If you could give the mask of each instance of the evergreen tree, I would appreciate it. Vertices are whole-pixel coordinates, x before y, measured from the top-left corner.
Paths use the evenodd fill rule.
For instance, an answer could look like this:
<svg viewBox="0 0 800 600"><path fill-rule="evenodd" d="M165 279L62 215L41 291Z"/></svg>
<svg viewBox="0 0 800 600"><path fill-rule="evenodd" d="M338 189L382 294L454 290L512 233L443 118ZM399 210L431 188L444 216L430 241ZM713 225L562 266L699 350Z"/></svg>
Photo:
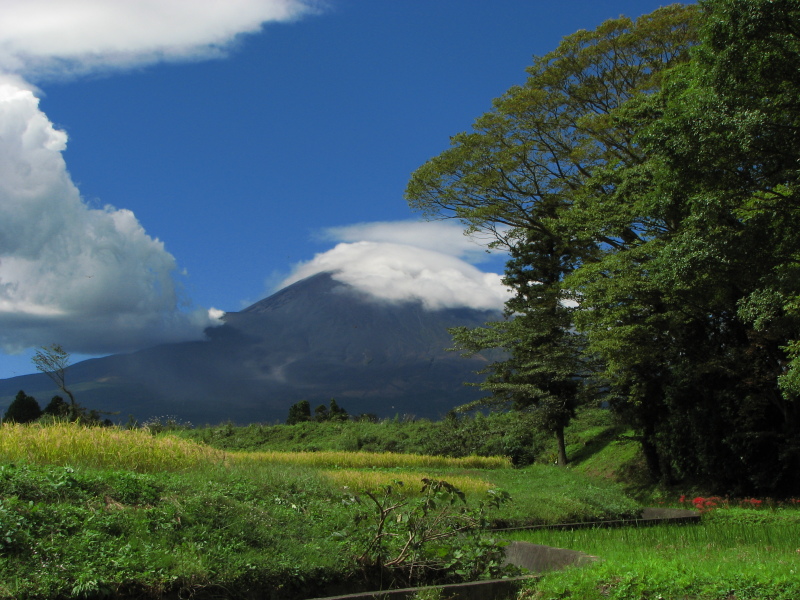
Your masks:
<svg viewBox="0 0 800 600"><path fill-rule="evenodd" d="M4 416L4 422L25 423L34 421L42 416L42 411L38 403L34 397L28 395L21 389L9 406Z"/></svg>
<svg viewBox="0 0 800 600"><path fill-rule="evenodd" d="M315 409L315 414L314 419L318 422L325 422L330 420L330 415L328 409L325 405L318 405Z"/></svg>
<svg viewBox="0 0 800 600"><path fill-rule="evenodd" d="M306 399L293 404L290 408L286 423L288 425L293 425L302 422L311 421L311 413L310 404Z"/></svg>
<svg viewBox="0 0 800 600"><path fill-rule="evenodd" d="M334 398L331 398L329 405L329 409L328 413L330 421L345 421L349 419L349 416L346 410L338 406L338 404Z"/></svg>
<svg viewBox="0 0 800 600"><path fill-rule="evenodd" d="M489 348L504 348L509 356L493 363L483 370L487 377L479 386L493 395L462 408L469 409L480 406L499 407L532 412L538 428L556 435L559 465L566 465L568 460L563 430L571 419L580 400L582 384L581 377L587 366L582 363L579 336L571 329L574 304L561 287L562 276L572 269L572 259L568 248L559 247L559 239L538 235L529 235L526 240L521 240L512 247L511 258L507 263L504 281L515 293L506 304L506 321L488 324L485 328L469 329L464 327L451 329L457 348L468 355Z"/></svg>

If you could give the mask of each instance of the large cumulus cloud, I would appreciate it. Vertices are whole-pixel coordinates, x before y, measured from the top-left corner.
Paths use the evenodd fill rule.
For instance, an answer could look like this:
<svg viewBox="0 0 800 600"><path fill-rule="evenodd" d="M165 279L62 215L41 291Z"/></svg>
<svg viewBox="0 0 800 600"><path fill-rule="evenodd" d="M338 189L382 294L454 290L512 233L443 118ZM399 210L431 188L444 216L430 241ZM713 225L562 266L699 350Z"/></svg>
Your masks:
<svg viewBox="0 0 800 600"><path fill-rule="evenodd" d="M0 79L0 345L7 351L56 342L79 352L107 352L134 348L142 344L197 337L216 320L206 311L181 311L182 298L175 277L178 268L174 257L166 251L162 242L147 235L131 211L110 207L91 209L84 202L68 174L62 154L67 142L67 134L54 128L38 107L38 100L29 88L11 78Z"/></svg>
<svg viewBox="0 0 800 600"><path fill-rule="evenodd" d="M62 155L68 139L39 108L36 88L28 83L148 64L159 61L189 60L221 55L241 34L258 31L266 21L288 21L312 10L309 0L226 0L218 2L187 0L5 0L0 5L0 349L10 353L34 346L59 343L72 352L89 353L119 352L157 343L198 338L206 327L218 323L219 311L194 309L180 291L178 264L162 242L149 236L131 211L109 205L99 210L86 205L72 181Z"/></svg>

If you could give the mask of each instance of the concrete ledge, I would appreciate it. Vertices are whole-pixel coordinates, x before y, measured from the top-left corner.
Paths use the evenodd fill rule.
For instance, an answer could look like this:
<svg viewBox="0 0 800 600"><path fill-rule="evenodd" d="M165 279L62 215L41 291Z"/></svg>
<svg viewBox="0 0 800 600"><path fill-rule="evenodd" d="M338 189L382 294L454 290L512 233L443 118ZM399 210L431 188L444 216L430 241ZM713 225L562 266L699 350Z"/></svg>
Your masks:
<svg viewBox="0 0 800 600"><path fill-rule="evenodd" d="M597 561L598 557L590 555L577 551L518 541L509 543L505 549L506 558L505 563L521 568L526 569L532 573L541 573L549 571L559 570L572 566L581 566Z"/></svg>
<svg viewBox="0 0 800 600"><path fill-rule="evenodd" d="M367 592L312 600L408 600L421 591L436 589L441 589L444 597L455 600L504 600L514 595L524 581L529 580L533 576L524 576L505 579L481 581L458 584L452 584Z"/></svg>
<svg viewBox="0 0 800 600"><path fill-rule="evenodd" d="M542 529L567 530L604 527L608 528L628 526L648 526L660 524L686 524L699 523L701 518L699 511L684 509L652 508L644 508L639 518L602 521L592 521L561 524L535 525L495 528L491 529L496 532L505 531L530 530Z"/></svg>
<svg viewBox="0 0 800 600"><path fill-rule="evenodd" d="M455 600L501 600L513 596L523 582L530 579L536 575L530 575L519 577L435 586L366 592L313 600L407 600L422 590L441 589L444 597ZM599 559L586 553L523 542L512 542L505 547L506 563L525 569L533 573L539 573L588 564Z"/></svg>

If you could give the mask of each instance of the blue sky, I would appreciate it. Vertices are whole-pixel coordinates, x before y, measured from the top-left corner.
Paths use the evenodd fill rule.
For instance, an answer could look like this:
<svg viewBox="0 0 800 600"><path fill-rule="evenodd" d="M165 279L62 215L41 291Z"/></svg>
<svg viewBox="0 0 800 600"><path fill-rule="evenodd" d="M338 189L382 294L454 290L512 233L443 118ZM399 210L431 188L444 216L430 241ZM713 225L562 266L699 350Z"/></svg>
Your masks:
<svg viewBox="0 0 800 600"><path fill-rule="evenodd" d="M421 281L437 282L430 302L461 296L502 304L496 273L502 272L502 256L491 257L463 237L456 223L419 225L402 196L412 170L448 147L449 136L467 129L509 87L523 82L532 57L553 50L563 36L621 14L636 17L662 5L648 0L330 0L323 2L240 0L203 4L178 0L144 3L133 0L4 0L0 13L0 159L0 379L32 372L30 348L60 342L78 358L195 337L223 311L236 311L270 294L281 284L323 268L340 268L354 279L405 294ZM383 285L388 268L394 283Z"/></svg>

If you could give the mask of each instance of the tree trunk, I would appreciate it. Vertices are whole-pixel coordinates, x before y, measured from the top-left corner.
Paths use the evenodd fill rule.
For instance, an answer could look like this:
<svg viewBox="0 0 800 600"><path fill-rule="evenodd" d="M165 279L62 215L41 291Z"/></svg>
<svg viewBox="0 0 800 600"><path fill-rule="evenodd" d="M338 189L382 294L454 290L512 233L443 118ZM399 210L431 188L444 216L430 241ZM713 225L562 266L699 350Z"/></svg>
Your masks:
<svg viewBox="0 0 800 600"><path fill-rule="evenodd" d="M564 429L563 427L559 427L555 430L555 434L557 441L558 450L557 465L561 467L565 467L567 465L568 461L565 444Z"/></svg>

